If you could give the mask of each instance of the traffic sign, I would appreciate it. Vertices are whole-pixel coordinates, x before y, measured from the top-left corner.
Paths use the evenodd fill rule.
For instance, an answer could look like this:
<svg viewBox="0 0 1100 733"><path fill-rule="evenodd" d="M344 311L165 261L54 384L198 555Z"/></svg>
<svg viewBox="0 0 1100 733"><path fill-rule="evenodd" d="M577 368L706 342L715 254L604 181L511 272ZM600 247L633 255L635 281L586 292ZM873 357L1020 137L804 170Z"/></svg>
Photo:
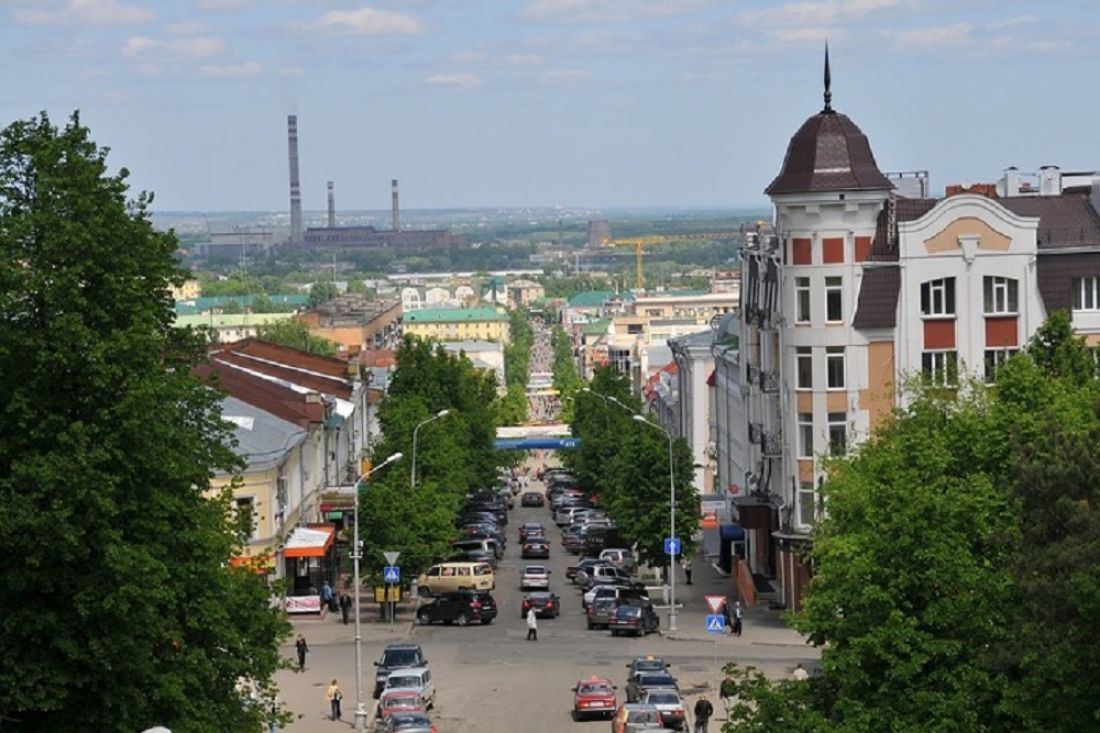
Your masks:
<svg viewBox="0 0 1100 733"><path fill-rule="evenodd" d="M400 583L400 568L395 566L385 566L383 572L383 579L385 583L392 584Z"/></svg>
<svg viewBox="0 0 1100 733"><path fill-rule="evenodd" d="M712 614L718 614L721 608L726 602L726 596L722 595L706 595L705 599L710 609Z"/></svg>
<svg viewBox="0 0 1100 733"><path fill-rule="evenodd" d="M386 551L382 553L388 565L395 565L401 552L395 551Z"/></svg>
<svg viewBox="0 0 1100 733"><path fill-rule="evenodd" d="M681 542L680 538L665 537L664 542L664 548L665 554L675 556L680 554L681 548Z"/></svg>
<svg viewBox="0 0 1100 733"><path fill-rule="evenodd" d="M705 623L707 633L712 634L721 634L725 633L725 620L722 615L714 614L707 614Z"/></svg>

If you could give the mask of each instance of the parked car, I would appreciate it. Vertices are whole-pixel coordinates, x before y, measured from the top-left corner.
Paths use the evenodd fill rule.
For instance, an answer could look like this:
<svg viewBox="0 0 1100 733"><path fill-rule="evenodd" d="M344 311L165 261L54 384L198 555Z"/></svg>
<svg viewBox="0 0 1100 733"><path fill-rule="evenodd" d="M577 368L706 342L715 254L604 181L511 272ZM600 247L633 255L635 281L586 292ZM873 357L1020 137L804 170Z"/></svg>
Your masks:
<svg viewBox="0 0 1100 733"><path fill-rule="evenodd" d="M630 680L626 687L627 702L639 702L648 690L665 689L679 691L676 680L667 672L655 672L646 671L636 673Z"/></svg>
<svg viewBox="0 0 1100 733"><path fill-rule="evenodd" d="M628 672L627 678L630 679L640 672L666 672L671 665L670 665L661 658L650 655L634 658L631 662L626 665Z"/></svg>
<svg viewBox="0 0 1100 733"><path fill-rule="evenodd" d="M597 564L590 568L578 569L574 582L586 590L597 584L626 583L639 583L628 573L622 569L608 564Z"/></svg>
<svg viewBox="0 0 1100 733"><path fill-rule="evenodd" d="M424 657L423 652L419 644L410 642L390 644L386 646L380 659L373 664L377 667L373 697L377 699L385 685L386 679L391 672L398 669L422 667L428 665L428 660Z"/></svg>
<svg viewBox="0 0 1100 733"><path fill-rule="evenodd" d="M522 495L520 503L522 507L541 507L545 505L545 497L541 492L533 491L528 491Z"/></svg>
<svg viewBox="0 0 1100 733"><path fill-rule="evenodd" d="M586 625L589 630L597 628L609 628L610 619L614 616L618 603L616 599L612 598L604 598L588 605L586 609L587 620Z"/></svg>
<svg viewBox="0 0 1100 733"><path fill-rule="evenodd" d="M582 607L587 608L597 601L609 599L615 600L617 604L625 602L649 602L648 589L631 584L603 584L594 586L582 595Z"/></svg>
<svg viewBox="0 0 1100 733"><path fill-rule="evenodd" d="M609 621L608 625L613 636L628 634L639 636L643 636L649 633L657 631L659 627L659 619L651 603L643 604L620 604L616 609L615 614Z"/></svg>
<svg viewBox="0 0 1100 733"><path fill-rule="evenodd" d="M661 722L660 712L656 707L627 702L620 706L612 720L612 733L654 733L667 730Z"/></svg>
<svg viewBox="0 0 1100 733"><path fill-rule="evenodd" d="M426 596L465 589L480 590L495 590L495 574L491 566L487 563L461 562L448 562L434 565L417 579L419 595Z"/></svg>
<svg viewBox="0 0 1100 733"><path fill-rule="evenodd" d="M534 608L537 617L546 618L556 618L560 615L561 607L560 597L549 591L535 591L527 594L524 599L521 605L521 618L525 618L529 609Z"/></svg>
<svg viewBox="0 0 1100 733"><path fill-rule="evenodd" d="M636 565L633 553L631 550L624 548L606 548L599 553L599 558L605 560L611 564L624 570L629 573L633 571Z"/></svg>
<svg viewBox="0 0 1100 733"><path fill-rule="evenodd" d="M585 680L578 681L574 688L573 718L577 721L595 716L605 717L609 718L614 717L617 705L615 692L616 686L608 679L592 676Z"/></svg>
<svg viewBox="0 0 1100 733"><path fill-rule="evenodd" d="M532 559L537 558L548 559L550 555L550 546L548 541L543 538L531 538L524 542L521 553L521 558L526 559Z"/></svg>
<svg viewBox="0 0 1100 733"><path fill-rule="evenodd" d="M579 585L582 573L586 574L593 567L600 565L607 565L606 562L595 557L586 557L579 561L575 567L567 569L567 577L572 570L571 577L574 583Z"/></svg>
<svg viewBox="0 0 1100 733"><path fill-rule="evenodd" d="M454 623L461 626L476 622L487 625L498 615L497 605L494 598L488 592L469 590L462 590L439 595L417 609L416 616L419 623L428 624L439 622L446 624Z"/></svg>
<svg viewBox="0 0 1100 733"><path fill-rule="evenodd" d="M383 722L382 733L439 733L437 728L426 714L420 713L396 713Z"/></svg>
<svg viewBox="0 0 1100 733"><path fill-rule="evenodd" d="M686 715L685 705L678 692L674 690L660 689L655 689L647 691L641 702L647 705L652 705L657 708L661 715L661 722L665 727L675 730L681 730L685 729Z"/></svg>
<svg viewBox="0 0 1100 733"><path fill-rule="evenodd" d="M447 558L447 562L470 562L485 563L491 566L495 570L499 565L498 559L493 553L480 549L468 549L470 550L461 551Z"/></svg>
<svg viewBox="0 0 1100 733"><path fill-rule="evenodd" d="M549 589L551 569L541 565L527 565L523 570L520 580L520 590L539 589Z"/></svg>
<svg viewBox="0 0 1100 733"><path fill-rule="evenodd" d="M425 711L434 707L435 694L435 688L430 670L425 667L417 667L395 670L388 675L382 693L383 697L388 690L414 690L419 692Z"/></svg>
<svg viewBox="0 0 1100 733"><path fill-rule="evenodd" d="M376 715L380 720L399 713L426 712L424 701L419 690L415 688L397 688L384 690L378 702Z"/></svg>
<svg viewBox="0 0 1100 733"><path fill-rule="evenodd" d="M519 527L519 541L522 543L531 538L545 538L545 528L540 523L525 523Z"/></svg>

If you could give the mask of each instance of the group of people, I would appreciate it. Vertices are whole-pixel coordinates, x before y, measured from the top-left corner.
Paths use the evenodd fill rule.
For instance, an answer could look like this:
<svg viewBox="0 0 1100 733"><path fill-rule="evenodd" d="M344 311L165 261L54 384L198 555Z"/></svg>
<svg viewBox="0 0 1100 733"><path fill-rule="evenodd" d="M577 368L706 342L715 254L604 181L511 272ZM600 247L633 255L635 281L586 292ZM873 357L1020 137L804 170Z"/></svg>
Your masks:
<svg viewBox="0 0 1100 733"><path fill-rule="evenodd" d="M322 588L321 593L322 605L331 612L340 611L343 624L347 625L349 621L349 613L353 604L351 597L348 593L344 592L337 594L326 579Z"/></svg>
<svg viewBox="0 0 1100 733"><path fill-rule="evenodd" d="M723 603L720 610L725 622L725 627L729 629L731 634L740 637L742 633L743 623L743 609L738 599L731 608L728 603Z"/></svg>

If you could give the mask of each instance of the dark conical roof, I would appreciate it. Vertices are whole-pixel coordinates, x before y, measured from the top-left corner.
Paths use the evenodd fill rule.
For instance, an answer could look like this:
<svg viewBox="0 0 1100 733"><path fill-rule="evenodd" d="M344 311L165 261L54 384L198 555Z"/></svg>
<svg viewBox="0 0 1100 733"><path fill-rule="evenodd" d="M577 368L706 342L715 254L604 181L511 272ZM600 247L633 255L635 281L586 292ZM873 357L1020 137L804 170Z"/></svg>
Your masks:
<svg viewBox="0 0 1100 733"><path fill-rule="evenodd" d="M781 171L764 192L770 195L796 193L863 190L889 190L895 186L878 169L866 135L847 116L834 112L827 104L826 108L806 121L791 139Z"/></svg>

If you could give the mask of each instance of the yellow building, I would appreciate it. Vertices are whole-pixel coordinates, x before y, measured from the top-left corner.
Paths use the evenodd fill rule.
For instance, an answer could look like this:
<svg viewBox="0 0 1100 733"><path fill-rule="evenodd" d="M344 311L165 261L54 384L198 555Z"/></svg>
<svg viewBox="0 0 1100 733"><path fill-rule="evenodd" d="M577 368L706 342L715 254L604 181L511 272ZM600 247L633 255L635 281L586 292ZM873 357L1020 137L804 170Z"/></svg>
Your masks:
<svg viewBox="0 0 1100 733"><path fill-rule="evenodd" d="M469 340L490 340L507 344L510 338L509 321L508 316L492 308L443 308L439 309L425 309L408 312L403 315L404 333L421 337L444 341Z"/></svg>
<svg viewBox="0 0 1100 733"><path fill-rule="evenodd" d="M179 286L172 286L170 289L173 299L177 301L189 300L193 300L201 296L201 287L198 279L189 279Z"/></svg>

